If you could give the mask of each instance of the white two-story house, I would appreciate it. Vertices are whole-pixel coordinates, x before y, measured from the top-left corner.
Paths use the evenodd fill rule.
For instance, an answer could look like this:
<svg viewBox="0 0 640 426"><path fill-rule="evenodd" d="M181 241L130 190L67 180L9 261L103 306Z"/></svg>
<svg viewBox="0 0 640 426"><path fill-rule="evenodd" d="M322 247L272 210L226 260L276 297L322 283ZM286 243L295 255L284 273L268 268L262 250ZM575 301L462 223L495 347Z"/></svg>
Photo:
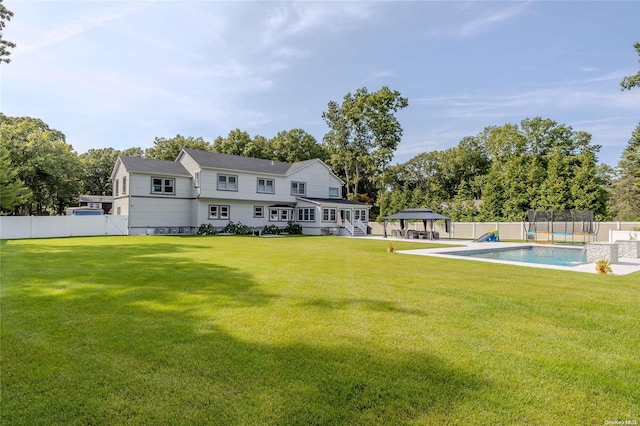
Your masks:
<svg viewBox="0 0 640 426"><path fill-rule="evenodd" d="M343 199L341 195L343 183L324 162L318 159L289 163L223 154L184 148L175 161L170 161L120 156L117 160L111 176L114 196L112 215L128 215L129 235L167 233L194 233L201 224L210 224L221 229L230 222L239 223L258 229L267 225L286 226L289 221L302 225L303 234L316 235L328 233L336 235L365 235L370 205Z"/></svg>

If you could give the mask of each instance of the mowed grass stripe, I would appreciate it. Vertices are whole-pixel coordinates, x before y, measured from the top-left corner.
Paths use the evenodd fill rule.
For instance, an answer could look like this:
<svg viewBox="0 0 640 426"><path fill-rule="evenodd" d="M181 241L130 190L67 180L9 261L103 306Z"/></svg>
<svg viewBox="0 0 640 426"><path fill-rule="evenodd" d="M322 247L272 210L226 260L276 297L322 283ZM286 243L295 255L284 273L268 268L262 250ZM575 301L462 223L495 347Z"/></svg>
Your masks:
<svg viewBox="0 0 640 426"><path fill-rule="evenodd" d="M1 357L2 424L460 424L501 424L602 423L606 420L637 418L640 406L638 347L640 340L637 330L640 281L638 275L604 276L387 253L388 242L331 237L93 237L63 239L2 241ZM398 242L395 249L436 246Z"/></svg>

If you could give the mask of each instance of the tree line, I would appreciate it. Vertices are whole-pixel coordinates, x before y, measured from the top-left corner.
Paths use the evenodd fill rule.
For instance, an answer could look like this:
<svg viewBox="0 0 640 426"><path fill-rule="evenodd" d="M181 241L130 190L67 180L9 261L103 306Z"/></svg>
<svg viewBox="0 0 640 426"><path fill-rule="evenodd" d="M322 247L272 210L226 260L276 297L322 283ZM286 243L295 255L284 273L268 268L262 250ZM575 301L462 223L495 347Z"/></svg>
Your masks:
<svg viewBox="0 0 640 426"><path fill-rule="evenodd" d="M598 164L597 155L602 146L592 143L590 134L544 117L524 118L520 123L489 126L477 135L465 137L453 148L422 153L402 164L390 165L402 136L402 128L396 116L398 111L408 106L409 100L385 86L374 93L362 88L344 96L341 102L330 101L322 117L329 129L321 142L302 129L283 130L270 139L260 135L251 136L240 128L230 131L226 137L218 136L212 142L194 136L156 137L151 148L134 147L124 150L99 147L78 155L66 141L64 134L36 118L0 116L0 193L2 214L60 214L69 206L76 205L80 194L111 195L110 175L118 155L142 157L174 161L182 147L287 162L318 158L326 162L345 183L344 194L347 198L373 204L372 216L380 218L404 208L429 207L458 221L521 221L526 210L594 210L600 220L613 219L625 221L640 221L640 124L635 128L616 168ZM640 87L640 70L637 75L625 77L621 83L622 91ZM640 42L633 45L640 56Z"/></svg>

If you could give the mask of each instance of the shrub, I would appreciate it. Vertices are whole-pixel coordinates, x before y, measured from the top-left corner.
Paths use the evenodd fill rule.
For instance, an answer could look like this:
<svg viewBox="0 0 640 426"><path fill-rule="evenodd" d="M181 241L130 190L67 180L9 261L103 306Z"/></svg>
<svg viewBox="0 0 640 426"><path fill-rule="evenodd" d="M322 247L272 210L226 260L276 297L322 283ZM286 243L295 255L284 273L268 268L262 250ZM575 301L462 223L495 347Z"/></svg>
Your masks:
<svg viewBox="0 0 640 426"><path fill-rule="evenodd" d="M246 225L244 225L239 222L236 224L231 221L224 227L223 231L224 233L228 233L238 235L246 235L251 233L251 229Z"/></svg>
<svg viewBox="0 0 640 426"><path fill-rule="evenodd" d="M209 224L201 224L197 232L197 235L216 235L217 231L212 225L208 223Z"/></svg>
<svg viewBox="0 0 640 426"><path fill-rule="evenodd" d="M289 221L286 227L281 230L284 232L286 232L290 234L302 234L302 226L291 221Z"/></svg>
<svg viewBox="0 0 640 426"><path fill-rule="evenodd" d="M276 235L280 233L280 229L278 226L271 224L273 225L265 225L262 231L262 234L269 235Z"/></svg>

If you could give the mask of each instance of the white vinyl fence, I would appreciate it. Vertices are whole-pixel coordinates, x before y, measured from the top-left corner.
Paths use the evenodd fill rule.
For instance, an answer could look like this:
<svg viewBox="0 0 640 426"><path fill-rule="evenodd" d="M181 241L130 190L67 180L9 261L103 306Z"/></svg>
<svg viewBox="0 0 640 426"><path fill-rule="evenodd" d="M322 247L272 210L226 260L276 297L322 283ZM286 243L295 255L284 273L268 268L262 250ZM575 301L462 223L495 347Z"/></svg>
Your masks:
<svg viewBox="0 0 640 426"><path fill-rule="evenodd" d="M525 240L527 236L524 222L452 222L451 225L450 233L445 232L443 223L436 222L434 225L435 231L439 233L439 238L443 239L447 238L460 239L475 239L492 230L498 230L501 240ZM623 231L628 232L640 228L640 222L599 222L596 242L608 242L610 239L610 231ZM374 222L370 222L369 225L371 227L373 235L383 235L384 229L382 223ZM422 221L409 222L408 229L422 231L424 228ZM387 234L391 236L391 230L400 230L399 222L387 222ZM560 237L556 237L556 242L562 241Z"/></svg>
<svg viewBox="0 0 640 426"><path fill-rule="evenodd" d="M0 216L0 239L54 238L59 237L84 236L115 235L127 235L128 229L128 216L108 215L100 215L98 216Z"/></svg>

